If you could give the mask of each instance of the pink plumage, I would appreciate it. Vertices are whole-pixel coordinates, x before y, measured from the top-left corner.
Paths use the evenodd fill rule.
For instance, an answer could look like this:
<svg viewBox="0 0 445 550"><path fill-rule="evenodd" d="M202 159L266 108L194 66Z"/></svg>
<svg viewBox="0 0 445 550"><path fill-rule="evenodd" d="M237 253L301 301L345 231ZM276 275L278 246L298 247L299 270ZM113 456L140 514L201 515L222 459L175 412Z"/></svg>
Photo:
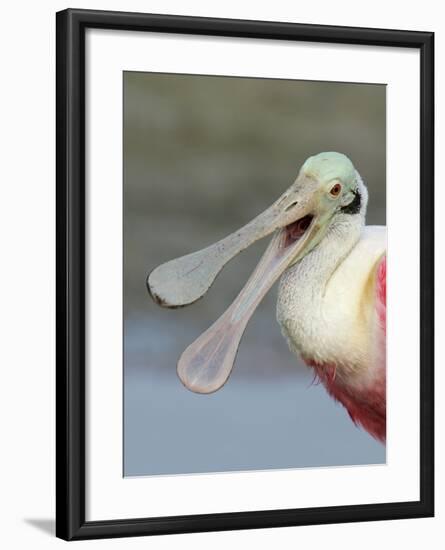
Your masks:
<svg viewBox="0 0 445 550"><path fill-rule="evenodd" d="M386 256L385 254L379 263L377 270L376 279L376 309L381 323L381 327L384 332L386 337Z"/></svg>

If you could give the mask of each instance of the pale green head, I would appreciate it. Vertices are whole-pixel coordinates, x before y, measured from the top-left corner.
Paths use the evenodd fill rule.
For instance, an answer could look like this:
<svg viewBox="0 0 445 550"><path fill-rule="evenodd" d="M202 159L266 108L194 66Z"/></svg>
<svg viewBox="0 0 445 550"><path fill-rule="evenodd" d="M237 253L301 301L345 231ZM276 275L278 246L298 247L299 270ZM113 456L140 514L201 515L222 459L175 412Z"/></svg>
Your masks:
<svg viewBox="0 0 445 550"><path fill-rule="evenodd" d="M313 194L319 214L327 220L338 214L344 213L365 215L368 197L367 190L353 164L346 155L335 152L324 152L308 158L302 166L297 181L303 181L302 187L313 188L309 192ZM308 182L313 181L312 185Z"/></svg>
<svg viewBox="0 0 445 550"><path fill-rule="evenodd" d="M297 262L322 241L330 227L339 222L344 226L351 226L358 227L364 224L368 195L366 187L351 161L346 155L335 152L322 152L307 159L302 166L293 187L294 193L299 198L297 205L304 208L300 212L296 221L290 227L300 223L301 218L308 215L312 218L313 233L304 246L296 247L300 250L291 263L291 265ZM289 225L284 229L289 232Z"/></svg>
<svg viewBox="0 0 445 550"><path fill-rule="evenodd" d="M351 186L355 183L356 173L354 166L347 156L343 154L335 152L322 152L307 159L302 166L301 171L306 175L312 177L322 183L328 183L334 179L338 179L342 181L344 185Z"/></svg>

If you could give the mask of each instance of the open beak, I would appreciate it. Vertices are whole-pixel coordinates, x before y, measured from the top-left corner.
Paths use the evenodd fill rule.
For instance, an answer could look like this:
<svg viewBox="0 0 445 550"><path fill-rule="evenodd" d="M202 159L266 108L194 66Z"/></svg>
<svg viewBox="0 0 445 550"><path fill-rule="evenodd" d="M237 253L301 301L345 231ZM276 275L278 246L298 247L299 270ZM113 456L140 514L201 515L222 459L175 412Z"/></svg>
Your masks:
<svg viewBox="0 0 445 550"><path fill-rule="evenodd" d="M241 337L249 320L256 308L270 288L287 268L301 259L319 242L325 220L323 215L317 211L318 202L317 181L301 173L297 180L273 205L235 233L202 250L165 263L152 271L147 280L149 292L157 303L165 307L181 307L194 302L205 294L224 265L237 254L259 239L276 232L259 263L238 296L221 317L183 352L178 363L178 375L186 388L199 393L211 393L222 387L231 373Z"/></svg>

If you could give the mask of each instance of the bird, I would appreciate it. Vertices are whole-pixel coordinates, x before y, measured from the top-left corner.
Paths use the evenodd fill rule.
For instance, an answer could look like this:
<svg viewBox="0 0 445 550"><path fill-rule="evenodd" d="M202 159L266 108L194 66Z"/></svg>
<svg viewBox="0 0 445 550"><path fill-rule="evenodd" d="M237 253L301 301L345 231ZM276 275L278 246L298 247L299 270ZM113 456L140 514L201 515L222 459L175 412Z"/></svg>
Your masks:
<svg viewBox="0 0 445 550"><path fill-rule="evenodd" d="M187 306L204 296L225 264L252 243L273 233L271 241L257 266L241 291L223 315L184 351L178 361L177 374L186 388L197 393L208 394L219 390L227 381L232 371L243 332L256 307L275 282L279 280L276 317L290 351L301 358L333 399L343 405L353 422L384 444L386 435L386 227L365 225L369 190L348 156L337 152L321 152L310 157L303 163L294 182L270 207L244 226L225 238L201 250L170 261L154 269L147 277L148 292L157 304L171 308Z"/></svg>

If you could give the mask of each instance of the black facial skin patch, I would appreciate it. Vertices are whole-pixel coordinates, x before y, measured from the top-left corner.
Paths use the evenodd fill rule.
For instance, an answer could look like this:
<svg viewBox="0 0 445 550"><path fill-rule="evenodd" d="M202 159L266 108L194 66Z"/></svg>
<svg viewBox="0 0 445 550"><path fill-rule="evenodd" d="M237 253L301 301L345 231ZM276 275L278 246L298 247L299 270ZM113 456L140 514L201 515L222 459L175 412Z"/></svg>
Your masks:
<svg viewBox="0 0 445 550"><path fill-rule="evenodd" d="M358 190L354 190L356 191L353 191L354 195L354 198L351 203L341 208L341 212L348 214L356 214L360 212L361 204L361 196Z"/></svg>

